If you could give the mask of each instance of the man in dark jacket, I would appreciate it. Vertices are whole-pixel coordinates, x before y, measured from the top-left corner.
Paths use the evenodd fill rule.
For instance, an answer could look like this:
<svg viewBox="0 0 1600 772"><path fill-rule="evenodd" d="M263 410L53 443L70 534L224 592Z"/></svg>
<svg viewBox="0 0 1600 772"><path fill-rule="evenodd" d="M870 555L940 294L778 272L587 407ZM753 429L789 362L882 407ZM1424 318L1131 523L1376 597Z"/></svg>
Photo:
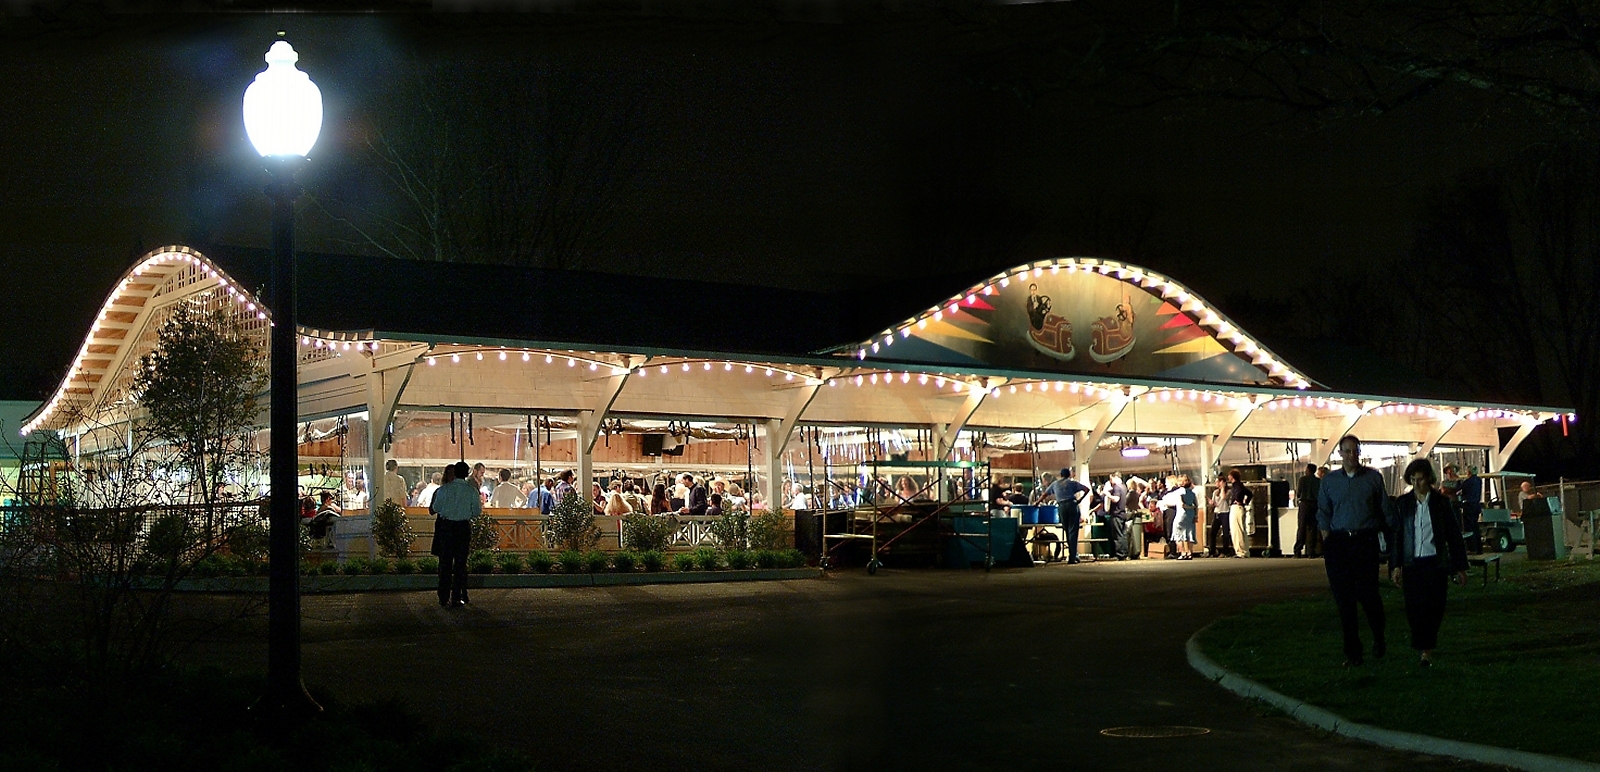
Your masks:
<svg viewBox="0 0 1600 772"><path fill-rule="evenodd" d="M1323 469L1315 465L1307 464L1305 474L1299 479L1296 492L1296 501L1298 508L1298 530L1294 550L1294 557L1319 557L1321 550L1321 539L1316 517L1318 498Z"/></svg>
<svg viewBox="0 0 1600 772"><path fill-rule="evenodd" d="M1436 481L1432 466L1426 459L1417 459L1406 468L1406 478L1414 490L1398 499L1396 516L1389 537L1389 575L1402 588L1413 649L1420 651L1420 666L1430 667L1446 604L1448 579L1453 575L1458 584L1465 584L1468 564L1465 545L1457 519L1447 498L1434 488Z"/></svg>
<svg viewBox="0 0 1600 772"><path fill-rule="evenodd" d="M679 515L702 516L706 514L709 504L707 492L704 486L697 484L692 474L684 473L680 479L683 485L688 491L685 501L685 505L679 510Z"/></svg>

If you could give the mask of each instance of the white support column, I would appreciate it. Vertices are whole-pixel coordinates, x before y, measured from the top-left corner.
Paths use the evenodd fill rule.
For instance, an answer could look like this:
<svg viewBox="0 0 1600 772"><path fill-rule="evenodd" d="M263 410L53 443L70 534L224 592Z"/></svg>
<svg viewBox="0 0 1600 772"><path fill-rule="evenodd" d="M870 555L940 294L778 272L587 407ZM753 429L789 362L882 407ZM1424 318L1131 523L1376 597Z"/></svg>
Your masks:
<svg viewBox="0 0 1600 772"><path fill-rule="evenodd" d="M822 387L823 383L820 379L817 383L804 385L795 390L781 419L769 419L763 422L766 434L765 447L768 482L765 494L769 507L780 510L787 502L783 501L782 481L783 477L782 460L792 435L804 412Z"/></svg>
<svg viewBox="0 0 1600 772"><path fill-rule="evenodd" d="M1358 422L1381 403L1373 401L1362 402L1361 411L1339 417L1334 426L1334 431L1312 443L1311 463L1320 466L1326 465L1331 458L1331 454L1337 447L1338 440L1350 433Z"/></svg>
<svg viewBox="0 0 1600 772"><path fill-rule="evenodd" d="M1416 459L1425 459L1429 457L1436 446L1449 431L1455 427L1456 423L1460 420L1459 416L1453 415L1448 415L1438 420L1438 424L1425 438L1414 457Z"/></svg>
<svg viewBox="0 0 1600 772"><path fill-rule="evenodd" d="M1089 438L1092 432L1085 430L1075 430L1073 434L1073 473L1076 480L1085 485L1089 485L1090 479L1090 471L1087 459L1092 453L1085 455L1082 449L1089 446Z"/></svg>
<svg viewBox="0 0 1600 772"><path fill-rule="evenodd" d="M1220 471L1220 464L1224 450L1236 433L1248 419L1255 409L1255 404L1247 401L1246 406L1232 411L1228 414L1222 432L1206 439L1207 446L1206 453L1210 458L1210 466L1203 473L1214 478Z"/></svg>
<svg viewBox="0 0 1600 772"><path fill-rule="evenodd" d="M954 449L957 437L981 405L993 386L986 384L969 390L961 405L948 422L935 424L932 428L937 460L946 460Z"/></svg>
<svg viewBox="0 0 1600 772"><path fill-rule="evenodd" d="M1503 471L1504 467L1520 444L1526 439L1537 424L1536 422L1526 422L1517 428L1516 432L1504 446L1490 449L1490 467L1489 472L1494 473Z"/></svg>
<svg viewBox="0 0 1600 772"><path fill-rule="evenodd" d="M1074 449L1074 462L1079 467L1080 481L1087 484L1089 466L1100 442L1108 432L1111 426L1124 410L1138 398L1144 390L1139 390L1140 393L1118 394L1105 401L1106 408L1093 430L1086 435L1080 432L1075 436Z"/></svg>
<svg viewBox="0 0 1600 772"><path fill-rule="evenodd" d="M592 452L604 419L620 394L633 370L626 369L619 374L608 376L600 380L601 391L591 409L578 411L578 422L576 440L577 489L581 497L587 500L591 493L594 480Z"/></svg>

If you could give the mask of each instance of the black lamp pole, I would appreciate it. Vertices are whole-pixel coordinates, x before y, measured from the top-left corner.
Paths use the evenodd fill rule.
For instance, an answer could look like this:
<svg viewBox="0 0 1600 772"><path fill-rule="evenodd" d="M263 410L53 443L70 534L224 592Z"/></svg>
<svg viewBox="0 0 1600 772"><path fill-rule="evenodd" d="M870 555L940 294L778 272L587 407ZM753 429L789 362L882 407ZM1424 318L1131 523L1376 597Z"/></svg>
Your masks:
<svg viewBox="0 0 1600 772"><path fill-rule="evenodd" d="M271 394L269 592L267 691L262 704L271 713L297 715L315 712L321 709L306 691L301 678L299 559L297 373L298 345L297 337L294 238L294 202L300 191L293 178L305 159L296 157L270 157L263 159L272 178L265 190L273 204L272 231L270 374Z"/></svg>

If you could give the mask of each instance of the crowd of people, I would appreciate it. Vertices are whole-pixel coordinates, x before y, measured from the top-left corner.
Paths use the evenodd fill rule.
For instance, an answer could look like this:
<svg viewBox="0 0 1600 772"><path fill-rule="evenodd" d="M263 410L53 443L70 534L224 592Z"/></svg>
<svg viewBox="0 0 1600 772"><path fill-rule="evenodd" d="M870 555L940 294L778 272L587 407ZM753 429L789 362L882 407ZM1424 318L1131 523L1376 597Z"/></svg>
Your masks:
<svg viewBox="0 0 1600 772"><path fill-rule="evenodd" d="M747 493L739 483L716 476L666 472L635 476L617 470L592 484L587 498L597 515L620 516L634 513L697 516L719 516L722 512L765 509L766 501L760 493ZM578 493L575 471L568 469L547 477L540 475L517 477L511 469L501 467L493 476L482 462L471 466L464 482L476 490L481 507L509 509L535 509L546 516L570 494ZM449 482L450 467L410 486L398 472L396 462L391 460L386 463L383 492L386 499L410 507L431 507L438 490Z"/></svg>

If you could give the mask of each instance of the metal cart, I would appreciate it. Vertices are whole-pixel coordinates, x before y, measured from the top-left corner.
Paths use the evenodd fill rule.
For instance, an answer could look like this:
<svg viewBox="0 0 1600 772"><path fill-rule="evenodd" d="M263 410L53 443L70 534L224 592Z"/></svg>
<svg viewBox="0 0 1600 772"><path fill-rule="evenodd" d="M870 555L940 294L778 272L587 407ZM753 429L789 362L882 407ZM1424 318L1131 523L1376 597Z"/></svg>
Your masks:
<svg viewBox="0 0 1600 772"><path fill-rule="evenodd" d="M989 463L974 461L926 461L868 460L857 465L852 490L856 504L840 530L831 534L823 521L821 565L826 568L837 564L838 552L848 544L866 544L868 552L867 572L873 575L882 567L885 554L914 554L918 545L926 555L930 544L936 560L947 542L955 541L963 550L980 546L986 571L993 563L991 519L983 496L990 486ZM844 487L836 479L828 479L830 487Z"/></svg>

